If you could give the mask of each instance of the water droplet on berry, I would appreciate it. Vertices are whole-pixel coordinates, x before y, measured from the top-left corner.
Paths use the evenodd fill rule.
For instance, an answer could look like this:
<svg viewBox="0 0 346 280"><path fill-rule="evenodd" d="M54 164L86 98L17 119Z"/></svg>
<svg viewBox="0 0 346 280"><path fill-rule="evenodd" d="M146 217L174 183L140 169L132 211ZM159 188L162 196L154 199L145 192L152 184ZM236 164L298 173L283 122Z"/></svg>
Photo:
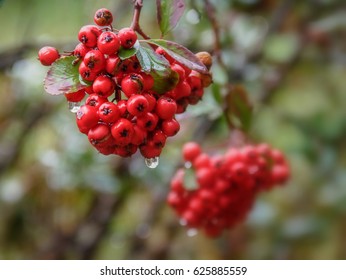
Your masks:
<svg viewBox="0 0 346 280"><path fill-rule="evenodd" d="M194 228L191 228L187 230L187 236L190 237L196 236L198 234L198 230Z"/></svg>
<svg viewBox="0 0 346 280"><path fill-rule="evenodd" d="M79 110L81 106L81 102L68 102L68 110L69 108L70 112L75 113L77 113L78 109Z"/></svg>
<svg viewBox="0 0 346 280"><path fill-rule="evenodd" d="M152 168L156 168L159 164L159 157L155 157L153 158L145 158L145 164L148 166L146 167Z"/></svg>

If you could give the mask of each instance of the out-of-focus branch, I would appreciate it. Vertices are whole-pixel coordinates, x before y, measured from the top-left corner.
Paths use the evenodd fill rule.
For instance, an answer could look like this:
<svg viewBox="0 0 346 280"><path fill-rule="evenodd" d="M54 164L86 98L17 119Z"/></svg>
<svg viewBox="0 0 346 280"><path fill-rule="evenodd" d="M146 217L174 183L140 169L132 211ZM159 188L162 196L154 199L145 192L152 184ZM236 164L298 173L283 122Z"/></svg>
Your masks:
<svg viewBox="0 0 346 280"><path fill-rule="evenodd" d="M215 7L211 4L209 0L204 0L204 5L206 14L210 22L214 35L214 54L216 57L218 62L223 69L227 71L227 67L224 63L222 59L222 45L220 35L220 26L216 18L216 12Z"/></svg>
<svg viewBox="0 0 346 280"><path fill-rule="evenodd" d="M116 215L117 211L120 209L131 193L132 189L132 184L122 185L120 190L117 194L105 193L94 193L94 197L88 212L78 225L76 226L75 230L67 234L57 230L51 239L50 243L44 250L39 253L38 258L43 259L67 259L72 257L74 259L93 259L96 252L101 242L108 232L111 221ZM120 173L127 178L132 178L128 172L130 168L125 160L114 169L115 174Z"/></svg>

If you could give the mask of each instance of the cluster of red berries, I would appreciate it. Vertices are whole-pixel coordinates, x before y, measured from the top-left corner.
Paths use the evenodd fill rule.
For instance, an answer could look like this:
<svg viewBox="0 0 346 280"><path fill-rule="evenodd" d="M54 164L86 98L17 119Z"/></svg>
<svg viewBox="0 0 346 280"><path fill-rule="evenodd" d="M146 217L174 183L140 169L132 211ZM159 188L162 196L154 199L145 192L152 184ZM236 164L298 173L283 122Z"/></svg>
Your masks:
<svg viewBox="0 0 346 280"><path fill-rule="evenodd" d="M231 148L223 155L218 155L210 156L202 151L198 143L190 142L183 146L183 156L185 161L192 166L190 169L180 168L171 180L170 191L167 198L168 203L181 218L183 223L190 228L202 228L208 236L215 237L222 233L223 229L230 228L244 220L254 204L255 198L259 191L267 190L278 184L284 183L289 178L289 168L286 160L284 156L279 150L273 149L268 144L261 144L254 146L248 145L239 149ZM186 178L189 172L193 172L196 186L189 188Z"/></svg>
<svg viewBox="0 0 346 280"><path fill-rule="evenodd" d="M87 135L90 142L103 155L115 154L125 157L132 156L138 149L144 158L154 158L159 156L165 144L167 138L175 135L180 130L180 125L174 115L184 112L189 104L196 104L202 97L206 83L197 72L190 69L171 58L160 46L155 49L156 54L164 58L169 62L171 70L175 71L178 79L176 85L167 92L158 94L153 88L156 80L149 74L143 71L136 55L122 60L119 56L120 49L132 49L137 41L137 33L130 28L125 28L115 31L111 25L113 20L112 13L106 9L100 9L95 13L94 20L98 26L92 25L83 26L78 33L79 43L72 53L80 63L79 68L80 77L91 85L76 92L64 94L69 102L80 102L88 95L84 103L76 113L76 121L80 132ZM44 47L39 52L39 59L43 65L50 65L61 56L54 47ZM205 63L211 64L211 60Z"/></svg>

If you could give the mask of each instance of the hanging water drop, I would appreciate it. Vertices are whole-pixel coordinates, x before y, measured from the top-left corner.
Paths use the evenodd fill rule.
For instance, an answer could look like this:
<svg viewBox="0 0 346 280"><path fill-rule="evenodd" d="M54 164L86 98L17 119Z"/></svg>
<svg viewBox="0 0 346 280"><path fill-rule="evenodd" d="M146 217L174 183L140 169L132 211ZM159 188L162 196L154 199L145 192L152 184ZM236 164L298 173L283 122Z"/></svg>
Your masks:
<svg viewBox="0 0 346 280"><path fill-rule="evenodd" d="M75 113L77 113L78 109L79 110L81 106L81 102L68 102L68 110L69 108L70 112Z"/></svg>
<svg viewBox="0 0 346 280"><path fill-rule="evenodd" d="M148 166L146 167L152 168L156 168L159 164L159 157L155 157L153 158L145 158L145 164Z"/></svg>

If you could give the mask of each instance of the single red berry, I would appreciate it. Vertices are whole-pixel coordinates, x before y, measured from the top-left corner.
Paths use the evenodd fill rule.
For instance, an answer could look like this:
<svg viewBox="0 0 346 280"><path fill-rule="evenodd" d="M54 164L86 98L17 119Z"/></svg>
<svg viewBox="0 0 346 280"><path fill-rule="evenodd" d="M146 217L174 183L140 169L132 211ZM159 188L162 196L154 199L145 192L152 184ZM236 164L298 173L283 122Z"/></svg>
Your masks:
<svg viewBox="0 0 346 280"><path fill-rule="evenodd" d="M212 168L201 168L196 170L196 179L201 188L207 187L205 188L207 188L212 186L215 179L215 173L214 173Z"/></svg>
<svg viewBox="0 0 346 280"><path fill-rule="evenodd" d="M97 109L94 107L87 105L82 105L76 114L76 122L78 127L81 133L88 134L89 130L96 125L97 125L99 118L98 119Z"/></svg>
<svg viewBox="0 0 346 280"><path fill-rule="evenodd" d="M81 43L82 43L87 47L91 48L96 47L97 43L97 39L98 37L102 32L98 27L91 25L86 25L81 28L78 34L78 38Z"/></svg>
<svg viewBox="0 0 346 280"><path fill-rule="evenodd" d="M204 168L204 167L209 168L211 165L211 161L209 156L205 153L200 153L192 162L193 166L195 169Z"/></svg>
<svg viewBox="0 0 346 280"><path fill-rule="evenodd" d="M157 130L153 131L152 137L151 141L152 140L155 146L155 147L162 148L164 147L166 142L167 136L160 130Z"/></svg>
<svg viewBox="0 0 346 280"><path fill-rule="evenodd" d="M185 78L185 71L183 67L176 63L173 63L171 66L171 70L175 71L179 76L179 81L183 81Z"/></svg>
<svg viewBox="0 0 346 280"><path fill-rule="evenodd" d="M119 109L120 113L121 116L125 118L125 116L126 118L128 114L127 107L127 100L121 100L117 102L117 105Z"/></svg>
<svg viewBox="0 0 346 280"><path fill-rule="evenodd" d="M136 56L134 56L132 57L126 60L130 61L129 62L128 67L128 72L133 73L139 73L141 69L141 66ZM142 72L141 75L143 74Z"/></svg>
<svg viewBox="0 0 346 280"><path fill-rule="evenodd" d="M132 140L134 134L134 130L133 125L129 120L122 118L120 118L117 122L112 125L111 130L112 135L115 140L116 144L120 146L124 146L130 144Z"/></svg>
<svg viewBox="0 0 346 280"><path fill-rule="evenodd" d="M113 54L115 55L110 55L106 61L106 65L105 68L106 72L113 76L115 76L117 72L119 72L120 67L121 63L121 59L117 56L119 55Z"/></svg>
<svg viewBox="0 0 346 280"><path fill-rule="evenodd" d="M161 128L164 133L169 137L176 135L180 129L180 125L178 121L174 119L167 119L169 120L164 120L161 125Z"/></svg>
<svg viewBox="0 0 346 280"><path fill-rule="evenodd" d="M90 69L95 72L99 72L105 68L106 64L106 60L103 54L98 50L91 50L85 55L83 61L86 66Z"/></svg>
<svg viewBox="0 0 346 280"><path fill-rule="evenodd" d="M118 51L120 47L120 42L118 36L114 33L110 31L105 31L107 32L103 32L98 38L97 45L98 48L103 54L110 55L115 53L118 52Z"/></svg>
<svg viewBox="0 0 346 280"><path fill-rule="evenodd" d="M137 117L137 124L141 127L147 130L147 131L151 131L155 130L156 127L159 119L157 115L149 112L148 112L142 116Z"/></svg>
<svg viewBox="0 0 346 280"><path fill-rule="evenodd" d="M40 49L38 53L38 59L40 60L41 64L45 66L49 66L54 62L60 57L60 55L57 49L53 47L47 46L45 46Z"/></svg>
<svg viewBox="0 0 346 280"><path fill-rule="evenodd" d="M185 112L187 108L187 107L189 104L187 99L185 98L180 98L180 99L176 101L177 105L177 109L176 114L180 114Z"/></svg>
<svg viewBox="0 0 346 280"><path fill-rule="evenodd" d="M129 49L130 48L134 45L137 40L137 35L133 29L129 28L123 28L121 29L120 29L118 34L121 44L122 47L125 48Z"/></svg>
<svg viewBox="0 0 346 280"><path fill-rule="evenodd" d="M85 87L84 89L87 94L89 94L89 95L94 93L92 89L92 85Z"/></svg>
<svg viewBox="0 0 346 280"><path fill-rule="evenodd" d="M184 145L182 149L183 157L185 161L193 162L201 153L201 148L199 144L195 142L189 142L185 144Z"/></svg>
<svg viewBox="0 0 346 280"><path fill-rule="evenodd" d="M134 145L130 143L130 144L123 146L117 146L115 149L114 153L122 157L129 157L136 153L138 149L138 146Z"/></svg>
<svg viewBox="0 0 346 280"><path fill-rule="evenodd" d="M155 110L156 114L162 119L172 119L174 116L177 110L177 105L175 101L171 98L170 97L162 96L157 101L156 107Z"/></svg>
<svg viewBox="0 0 346 280"><path fill-rule="evenodd" d="M113 16L110 10L109 10L105 8L101 8L96 11L94 17L94 21L97 25L102 26L107 26L112 24L113 20Z"/></svg>
<svg viewBox="0 0 346 280"><path fill-rule="evenodd" d="M79 102L85 97L86 93L85 94L85 89L82 89L76 92L70 93L65 94L65 96L67 100L67 101L72 102Z"/></svg>
<svg viewBox="0 0 346 280"><path fill-rule="evenodd" d="M195 73L195 71L191 71L193 72L188 76L186 80L187 82L190 86L192 91L198 90L203 88L201 78L197 75L199 75L199 73Z"/></svg>
<svg viewBox="0 0 346 280"><path fill-rule="evenodd" d="M128 98L133 94L140 94L143 90L143 78L140 74L132 73L134 74L130 74L124 77L121 82L121 86L122 90L124 93Z"/></svg>
<svg viewBox="0 0 346 280"><path fill-rule="evenodd" d="M155 109L156 105L156 99L153 94L148 93L144 93L143 96L147 99L148 103L148 112L152 112Z"/></svg>
<svg viewBox="0 0 346 280"><path fill-rule="evenodd" d="M143 89L144 91L148 91L152 89L154 85L154 79L151 75L144 73L141 74L143 78Z"/></svg>
<svg viewBox="0 0 346 280"><path fill-rule="evenodd" d="M160 47L159 47L157 48L156 48L155 52L159 55L165 57L163 58L167 59L170 64L176 63L175 62L175 61L172 57L168 55L166 51Z"/></svg>
<svg viewBox="0 0 346 280"><path fill-rule="evenodd" d="M184 97L188 97L191 93L191 88L189 84L184 80L184 81L178 83L174 89L172 91L173 97L176 101L177 100Z"/></svg>
<svg viewBox="0 0 346 280"><path fill-rule="evenodd" d="M147 130L137 125L135 125L133 126L134 130L134 135L132 139L132 144L139 146L140 145L144 143L146 138L147 138Z"/></svg>
<svg viewBox="0 0 346 280"><path fill-rule="evenodd" d="M99 107L98 111L98 115L101 121L102 121L106 123L113 123L117 121L120 117L120 111L117 105L112 102L105 102Z"/></svg>
<svg viewBox="0 0 346 280"><path fill-rule="evenodd" d="M96 108L96 109L100 109L99 108L103 103L108 102L108 99L104 97L100 96L97 94L90 94L87 99L86 98L85 104Z"/></svg>
<svg viewBox="0 0 346 280"><path fill-rule="evenodd" d="M73 52L73 55L79 58L84 58L84 57L86 54L87 53L92 49L86 46L82 43L78 43Z"/></svg>
<svg viewBox="0 0 346 280"><path fill-rule="evenodd" d="M88 133L88 138L91 144L96 147L103 147L108 146L109 142L113 140L112 137L110 130L110 129L107 125L101 124L97 124L97 125L91 128Z"/></svg>
<svg viewBox="0 0 346 280"><path fill-rule="evenodd" d="M143 157L148 158L152 158L159 157L162 151L162 148L155 146L155 143L152 141L147 141L145 145L141 145L140 148L140 152Z"/></svg>
<svg viewBox="0 0 346 280"><path fill-rule="evenodd" d="M104 155L109 155L114 154L114 153L116 146L115 144L110 143L110 144L105 146L99 147L95 147L98 151L99 152Z"/></svg>
<svg viewBox="0 0 346 280"><path fill-rule="evenodd" d="M85 81L94 81L96 78L98 73L97 72L92 70L86 66L84 62L81 62L79 66L79 73L81 76Z"/></svg>
<svg viewBox="0 0 346 280"><path fill-rule="evenodd" d="M127 111L134 116L139 116L145 114L148 110L149 104L147 99L142 95L131 95L127 102Z"/></svg>
<svg viewBox="0 0 346 280"><path fill-rule="evenodd" d="M93 88L94 93L104 97L108 97L113 94L115 89L115 85L114 81L110 78L106 76L98 76L94 81L92 86Z"/></svg>

